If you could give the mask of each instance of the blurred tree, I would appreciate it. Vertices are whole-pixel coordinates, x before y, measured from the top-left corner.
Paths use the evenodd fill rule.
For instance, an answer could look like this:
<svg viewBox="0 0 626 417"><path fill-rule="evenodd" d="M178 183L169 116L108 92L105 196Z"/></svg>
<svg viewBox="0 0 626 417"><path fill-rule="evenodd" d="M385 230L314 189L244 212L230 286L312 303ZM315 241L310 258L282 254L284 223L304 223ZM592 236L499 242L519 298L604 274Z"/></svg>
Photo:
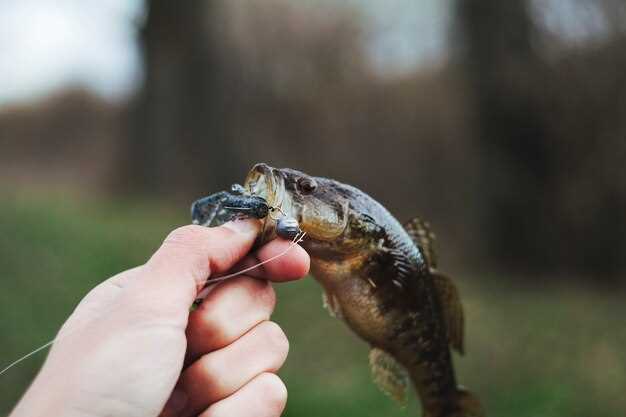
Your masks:
<svg viewBox="0 0 626 417"><path fill-rule="evenodd" d="M545 68L533 46L537 32L530 11L530 2L523 0L508 1L494 0L457 0L455 4L454 48L470 86L470 103L475 112L474 137L477 150L481 155L482 174L483 224L481 232L491 256L515 268L541 270L554 264L552 245L557 241L552 224L552 212L548 196L555 168L553 150L546 123L546 114L534 93L543 79Z"/></svg>
<svg viewBox="0 0 626 417"><path fill-rule="evenodd" d="M131 178L130 189L150 192L176 189L176 184L186 183L189 190L217 190L233 179L229 173L237 170L237 153L230 141L222 121L227 110L228 83L221 57L219 17L221 2L205 0L193 0L182 2L174 2L167 0L150 0L147 5L147 17L140 35L144 65L144 84L135 101L131 114L131 136L126 158L126 171L123 178Z"/></svg>

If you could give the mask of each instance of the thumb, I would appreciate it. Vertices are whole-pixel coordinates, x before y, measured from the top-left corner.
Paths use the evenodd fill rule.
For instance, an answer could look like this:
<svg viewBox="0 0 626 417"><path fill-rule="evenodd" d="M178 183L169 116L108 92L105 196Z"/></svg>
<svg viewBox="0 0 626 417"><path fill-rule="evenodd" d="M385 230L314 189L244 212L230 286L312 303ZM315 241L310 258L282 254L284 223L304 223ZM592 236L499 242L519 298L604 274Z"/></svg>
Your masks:
<svg viewBox="0 0 626 417"><path fill-rule="evenodd" d="M204 285L209 276L227 271L249 252L260 230L260 221L251 219L229 222L219 227L213 228L191 225L181 227L171 232L160 247L143 267L141 272L128 287L127 295L132 297L141 304L145 303L151 306L150 311L155 314L187 313L198 292Z"/></svg>

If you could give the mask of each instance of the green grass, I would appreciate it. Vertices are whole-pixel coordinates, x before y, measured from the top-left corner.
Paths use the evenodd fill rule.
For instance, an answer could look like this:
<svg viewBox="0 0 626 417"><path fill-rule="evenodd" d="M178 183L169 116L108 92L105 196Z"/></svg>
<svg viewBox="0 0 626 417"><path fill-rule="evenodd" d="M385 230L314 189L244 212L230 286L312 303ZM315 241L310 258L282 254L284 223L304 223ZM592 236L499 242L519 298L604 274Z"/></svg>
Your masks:
<svg viewBox="0 0 626 417"><path fill-rule="evenodd" d="M626 408L626 328L621 294L603 294L568 286L530 289L511 287L503 277L489 276L478 281L466 277L459 281L466 310L468 355L464 358L455 357L460 381L480 396L490 416L506 417L609 416L623 415ZM0 359L2 365L51 339L60 325L76 304L95 284L115 273L144 261L170 229L187 221L186 206L174 211L147 202L131 204L4 192L0 205ZM419 404L413 396L407 408L401 409L380 392L371 381L367 364L367 347L321 308L320 289L312 279L278 286L279 303L274 319L282 325L291 340L290 357L281 374L289 389L290 396L286 415L293 417L324 416L418 416ZM6 415L35 374L45 355L39 354L0 377L0 415Z"/></svg>

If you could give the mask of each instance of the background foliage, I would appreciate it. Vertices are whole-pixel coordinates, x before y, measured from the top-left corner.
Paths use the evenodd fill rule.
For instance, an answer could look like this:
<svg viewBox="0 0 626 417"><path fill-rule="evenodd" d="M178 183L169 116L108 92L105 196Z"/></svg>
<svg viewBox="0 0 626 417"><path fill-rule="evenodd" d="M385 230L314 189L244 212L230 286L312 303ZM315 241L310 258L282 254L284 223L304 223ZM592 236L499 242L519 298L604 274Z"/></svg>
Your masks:
<svg viewBox="0 0 626 417"><path fill-rule="evenodd" d="M369 2L250 0L177 2L150 0L136 30L145 75L132 95L122 100L108 101L77 85L32 102L0 107L0 356L5 363L50 339L78 300L97 283L116 272L143 262L171 228L188 222L189 202L242 180L251 164L262 161L348 182L372 194L402 220L418 214L430 220L438 234L443 269L453 275L461 287L467 316L468 356L456 360L462 383L478 393L492 416L611 416L623 414L626 404L622 390L626 382L626 331L620 322L626 266L626 99L626 6L620 0L515 0L454 0L446 3L448 36L438 58L396 74L384 57L373 64L370 52L376 8ZM419 411L415 400L403 411L378 391L369 378L366 347L321 309L320 291L312 279L277 287L280 301L275 317L293 341L290 358L282 374L290 390L287 416L414 415ZM0 414L8 412L41 364L41 355L0 377ZM403 14L426 13L428 2L419 1L415 7L393 11L400 21ZM418 38L399 39L411 46Z"/></svg>

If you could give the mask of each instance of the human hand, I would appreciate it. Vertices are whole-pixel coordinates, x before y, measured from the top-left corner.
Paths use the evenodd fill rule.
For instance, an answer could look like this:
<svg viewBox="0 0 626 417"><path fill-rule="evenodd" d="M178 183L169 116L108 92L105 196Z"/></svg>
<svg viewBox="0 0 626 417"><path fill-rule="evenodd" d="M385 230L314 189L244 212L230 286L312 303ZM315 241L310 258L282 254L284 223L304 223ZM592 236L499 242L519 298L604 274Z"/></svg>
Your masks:
<svg viewBox="0 0 626 417"><path fill-rule="evenodd" d="M96 287L84 298L64 325L41 371L10 417L67 416L103 416L162 417L199 415L203 417L240 416L271 417L280 415L286 402L286 389L275 373L285 361L289 343L279 326L268 320L276 302L272 286L265 279L283 281L300 278L308 272L309 258L305 251L297 245L285 255L243 276L216 284L199 308L190 313L189 308L208 277L232 270L236 271L284 251L290 243L283 240L275 240L262 247L253 255L247 255L259 231L258 220L244 220L209 229L198 226L185 226L173 231L145 265L120 273Z"/></svg>

